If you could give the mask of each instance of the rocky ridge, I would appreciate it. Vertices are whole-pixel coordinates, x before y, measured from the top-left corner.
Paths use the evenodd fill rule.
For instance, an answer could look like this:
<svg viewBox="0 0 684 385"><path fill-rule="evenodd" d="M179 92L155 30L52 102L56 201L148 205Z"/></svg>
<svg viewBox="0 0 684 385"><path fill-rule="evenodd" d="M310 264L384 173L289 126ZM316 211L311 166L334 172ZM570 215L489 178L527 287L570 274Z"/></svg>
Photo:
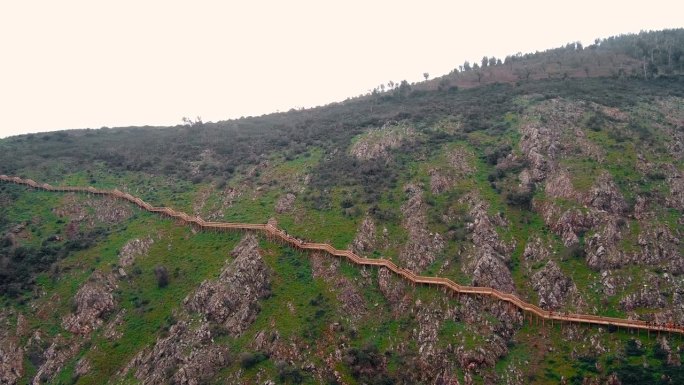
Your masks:
<svg viewBox="0 0 684 385"><path fill-rule="evenodd" d="M374 251L376 243L375 239L376 237L376 227L373 220L370 216L366 216L359 227L359 228L354 239L349 247L353 252L359 255L366 255Z"/></svg>
<svg viewBox="0 0 684 385"><path fill-rule="evenodd" d="M350 319L357 320L365 316L368 312L366 302L353 281L348 278L341 275L339 271L340 259L332 259L325 255L317 253L311 253L312 276L315 278L321 278L331 284L344 311Z"/></svg>
<svg viewBox="0 0 684 385"><path fill-rule="evenodd" d="M473 286L489 286L507 292L515 292L515 288L510 271L506 264L510 259L510 254L514 246L501 240L495 227L507 225L505 219L499 216L490 216L487 211L488 204L472 192L461 199L461 203L469 206L469 214L473 221L467 225L470 232L470 236L473 245L467 254L467 259L462 268L465 273L473 277Z"/></svg>
<svg viewBox="0 0 684 385"><path fill-rule="evenodd" d="M202 314L209 320L222 326L229 334L236 336L242 333L254 320L259 310L258 301L270 295L270 284L268 270L259 253L257 237L253 234L247 234L231 253L236 259L224 269L216 280L204 281L196 291L184 300L184 306L188 311Z"/></svg>
<svg viewBox="0 0 684 385"><path fill-rule="evenodd" d="M388 158L390 150L398 148L404 143L413 140L416 133L413 127L405 123L388 122L379 129L372 130L363 136L350 147L350 154L360 160L382 160Z"/></svg>
<svg viewBox="0 0 684 385"><path fill-rule="evenodd" d="M102 325L104 316L116 308L113 292L117 287L115 275L111 274L106 275L97 269L87 281L78 291L73 299L75 307L74 312L63 319L62 326L67 330L75 334L82 335L87 335L95 329Z"/></svg>
<svg viewBox="0 0 684 385"><path fill-rule="evenodd" d="M434 262L439 254L445 248L445 241L439 233L430 233L427 227L427 207L423 199L423 191L421 186L414 184L409 184L404 189L408 199L401 207L401 211L404 217L402 224L408 232L408 239L400 255L400 259L406 267L416 272L420 272L433 262Z"/></svg>
<svg viewBox="0 0 684 385"><path fill-rule="evenodd" d="M24 367L23 363L24 357L24 348L21 346L19 336L22 334L20 328L20 322L17 321L16 330L12 331L12 326L10 320L11 314L4 309L0 311L0 384L15 384L24 375Z"/></svg>
<svg viewBox="0 0 684 385"><path fill-rule="evenodd" d="M296 197L293 193L287 193L279 198L279 199L276 203L275 207L275 211L280 214L292 211Z"/></svg>
<svg viewBox="0 0 684 385"><path fill-rule="evenodd" d="M204 281L196 291L184 300L184 309L175 316L181 320L169 328L168 335L158 338L154 346L139 353L127 366L121 374L134 370L135 377L145 384L165 384L170 382L180 384L199 384L213 377L218 370L230 362L231 357L227 346L214 344L213 336L218 332L238 336L251 325L259 311L258 301L270 294L269 272L259 252L257 239L254 234L247 234L231 252L235 259L226 266L216 280Z"/></svg>

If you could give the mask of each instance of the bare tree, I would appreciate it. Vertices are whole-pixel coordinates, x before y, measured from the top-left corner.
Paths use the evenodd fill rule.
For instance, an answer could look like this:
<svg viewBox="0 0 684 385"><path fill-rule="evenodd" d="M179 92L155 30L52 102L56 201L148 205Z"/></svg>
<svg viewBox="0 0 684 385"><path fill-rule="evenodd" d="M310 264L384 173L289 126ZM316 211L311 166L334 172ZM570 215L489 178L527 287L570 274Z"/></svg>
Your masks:
<svg viewBox="0 0 684 385"><path fill-rule="evenodd" d="M423 76L425 79L427 81L429 77L429 73L428 72L424 72L423 75Z"/></svg>
<svg viewBox="0 0 684 385"><path fill-rule="evenodd" d="M197 116L194 121L192 118L184 117L182 118L182 122L189 127L200 126L203 124L202 118L199 116Z"/></svg>

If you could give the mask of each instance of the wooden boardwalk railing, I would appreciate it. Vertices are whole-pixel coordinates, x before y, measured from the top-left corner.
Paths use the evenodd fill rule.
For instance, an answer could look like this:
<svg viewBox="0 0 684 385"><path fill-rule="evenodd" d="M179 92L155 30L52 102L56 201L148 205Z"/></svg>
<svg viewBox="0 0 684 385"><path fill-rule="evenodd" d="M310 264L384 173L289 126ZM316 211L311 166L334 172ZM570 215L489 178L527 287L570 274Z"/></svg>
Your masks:
<svg viewBox="0 0 684 385"><path fill-rule="evenodd" d="M524 301L512 293L505 293L489 287L477 287L460 285L447 278L424 276L420 276L409 270L400 267L390 260L378 258L365 258L358 255L349 250L339 250L328 244L306 242L288 234L283 230L269 224L234 223L218 222L208 222L199 217L192 216L166 207L155 207L134 196L117 190L102 190L91 187L53 186L46 184L41 184L29 179L24 179L14 176L0 175L0 181L23 185L42 190L61 192L76 192L97 195L109 196L132 203L144 210L179 220L183 223L194 226L199 229L219 231L236 230L248 230L264 232L269 238L279 240L298 249L323 251L331 255L344 258L357 265L385 267L397 275L409 281L413 284L422 284L440 287L454 294L478 295L489 296L512 305L531 315L543 320L621 327L632 329L662 332L684 333L684 327L673 323L659 324L644 321L600 316L549 311Z"/></svg>

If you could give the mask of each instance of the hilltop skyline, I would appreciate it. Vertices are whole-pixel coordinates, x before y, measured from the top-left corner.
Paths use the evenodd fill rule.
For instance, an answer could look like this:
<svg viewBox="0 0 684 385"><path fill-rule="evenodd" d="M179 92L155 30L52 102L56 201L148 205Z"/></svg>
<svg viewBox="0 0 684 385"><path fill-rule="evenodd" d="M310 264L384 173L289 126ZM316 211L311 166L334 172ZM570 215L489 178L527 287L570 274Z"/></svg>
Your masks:
<svg viewBox="0 0 684 385"><path fill-rule="evenodd" d="M678 12L661 12L665 8L678 8L664 0L645 9L625 9L614 2L598 4L579 2L569 9L546 9L537 1L512 4L492 4L493 12L470 5L454 6L435 1L420 6L382 2L371 5L353 2L337 7L309 3L224 6L204 2L191 7L171 2L138 4L126 2L103 6L75 1L55 5L47 3L37 10L25 4L0 6L4 19L0 30L7 59L0 63L0 104L8 113L0 127L0 138L23 133L76 128L92 128L137 125L180 125L182 117L202 117L204 121L216 121L326 104L362 94L384 82L421 81L425 71L433 78L447 73L467 60L544 50L576 41L589 44L595 39L619 34L676 27Z"/></svg>

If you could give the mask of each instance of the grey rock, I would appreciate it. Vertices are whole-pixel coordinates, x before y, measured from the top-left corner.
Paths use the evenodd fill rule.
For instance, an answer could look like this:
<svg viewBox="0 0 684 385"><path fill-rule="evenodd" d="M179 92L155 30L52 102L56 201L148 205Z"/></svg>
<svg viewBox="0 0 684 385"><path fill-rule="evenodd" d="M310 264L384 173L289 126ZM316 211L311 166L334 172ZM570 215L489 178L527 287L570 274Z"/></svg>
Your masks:
<svg viewBox="0 0 684 385"><path fill-rule="evenodd" d="M509 269L491 248L485 248L479 253L473 274L473 285L478 286L484 286L491 287L509 293L515 292L515 287Z"/></svg>
<svg viewBox="0 0 684 385"><path fill-rule="evenodd" d="M16 384L20 378L22 378L24 371L23 363L24 357L24 352L20 345L18 340L3 337L0 343L0 384Z"/></svg>
<svg viewBox="0 0 684 385"><path fill-rule="evenodd" d="M278 198L280 199L276 202L275 211L280 214L286 213L292 211L296 197L293 193L288 193Z"/></svg>
<svg viewBox="0 0 684 385"><path fill-rule="evenodd" d="M131 266L134 262L136 258L147 255L149 251L150 246L155 242L151 237L146 237L148 238L136 239L131 240L124 245L119 252L119 265L122 267L126 267Z"/></svg>
<svg viewBox="0 0 684 385"><path fill-rule="evenodd" d="M390 270L382 266L378 271L378 284L381 292L394 308L395 312L400 313L404 312L410 303L410 298L407 296L405 291L406 285L404 281L394 276Z"/></svg>
<svg viewBox="0 0 684 385"><path fill-rule="evenodd" d="M55 375L61 371L67 361L75 356L81 347L81 343L67 342L62 336L58 335L43 354L43 362L40 366L31 382L32 385L46 384L51 382Z"/></svg>
<svg viewBox="0 0 684 385"><path fill-rule="evenodd" d="M619 191L612 178L607 172L603 172L599 177L588 193L586 200L586 204L599 210L605 211L612 214L621 215L626 211L627 205L622 195Z"/></svg>
<svg viewBox="0 0 684 385"><path fill-rule="evenodd" d="M127 367L123 373L135 368L135 377L146 385L152 385L174 383L178 384L197 385L213 377L218 370L229 362L230 355L227 346L213 344L209 324L204 323L195 328L185 321L180 321L171 327L167 337L159 339L151 350L139 353Z"/></svg>
<svg viewBox="0 0 684 385"><path fill-rule="evenodd" d="M412 126L405 123L388 122L380 128L372 130L361 138L350 147L350 154L360 160L383 160L388 158L390 150L398 148L404 143L412 140L415 135L415 131Z"/></svg>
<svg viewBox="0 0 684 385"><path fill-rule="evenodd" d="M115 309L116 304L112 293L117 287L113 274L106 275L97 269L83 286L82 285L73 299L75 307L75 311L64 318L62 324L65 329L75 334L86 335L95 329L102 325L104 316L108 313Z"/></svg>
<svg viewBox="0 0 684 385"><path fill-rule="evenodd" d="M321 278L332 284L334 292L344 311L351 319L356 320L364 316L367 312L367 307L366 302L361 293L352 280L340 274L339 271L340 260L330 258L329 256L318 253L311 254L312 272L313 278Z"/></svg>
<svg viewBox="0 0 684 385"><path fill-rule="evenodd" d="M242 333L255 319L259 311L258 300L270 295L270 284L268 270L259 253L257 239L255 235L248 233L232 252L236 259L224 269L218 279L204 281L196 291L184 300L185 308L189 311L203 314L210 320L219 324L232 335L236 336Z"/></svg>
<svg viewBox="0 0 684 385"><path fill-rule="evenodd" d="M372 252L375 247L376 228L371 216L366 216L361 224L351 245L350 248L354 253L361 255L365 255Z"/></svg>
<svg viewBox="0 0 684 385"><path fill-rule="evenodd" d="M410 269L417 272L424 270L427 266L434 262L438 255L445 248L445 242L442 236L437 233L429 233L427 226L427 206L424 201L422 187L414 184L408 184L404 189L409 199L401 207L401 211L404 217L402 224L408 231L408 239L403 250L400 254L401 261Z"/></svg>
<svg viewBox="0 0 684 385"><path fill-rule="evenodd" d="M533 288L537 293L539 297L539 306L548 310L555 310L561 308L568 303L570 299L578 294L577 288L570 278L564 275L560 268L555 262L549 261L544 268L536 273L532 277L532 284Z"/></svg>

